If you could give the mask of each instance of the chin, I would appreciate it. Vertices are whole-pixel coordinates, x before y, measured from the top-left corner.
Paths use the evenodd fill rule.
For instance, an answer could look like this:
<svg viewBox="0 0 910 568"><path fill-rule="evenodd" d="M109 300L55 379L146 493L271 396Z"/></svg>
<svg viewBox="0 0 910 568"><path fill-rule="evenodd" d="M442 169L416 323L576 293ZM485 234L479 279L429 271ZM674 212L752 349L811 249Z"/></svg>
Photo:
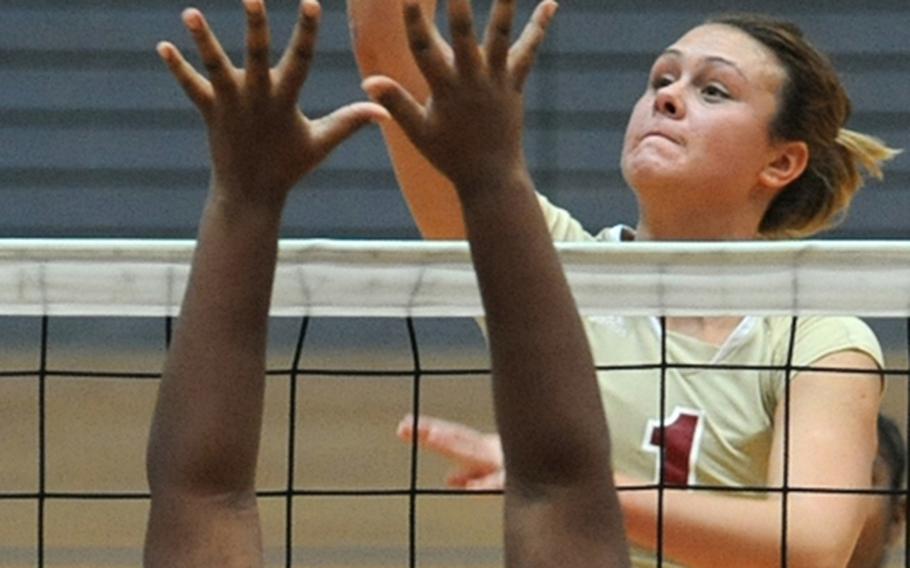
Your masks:
<svg viewBox="0 0 910 568"><path fill-rule="evenodd" d="M621 166L624 177L634 186L636 182L649 183L649 181L662 182L679 178L684 175L684 170L687 166L677 152L672 152L663 147L639 146L624 154L621 161Z"/></svg>
<svg viewBox="0 0 910 568"><path fill-rule="evenodd" d="M661 165L651 163L647 164L638 163L631 167L623 163L622 172L623 176L627 184L637 193L659 190L669 186L680 186L681 178L677 170Z"/></svg>

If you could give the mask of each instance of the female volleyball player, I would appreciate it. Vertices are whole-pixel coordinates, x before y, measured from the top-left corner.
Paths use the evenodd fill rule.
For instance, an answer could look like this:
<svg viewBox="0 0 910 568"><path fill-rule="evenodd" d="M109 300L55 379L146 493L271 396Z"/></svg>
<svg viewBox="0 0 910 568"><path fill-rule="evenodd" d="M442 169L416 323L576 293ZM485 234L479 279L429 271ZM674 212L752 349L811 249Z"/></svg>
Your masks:
<svg viewBox="0 0 910 568"><path fill-rule="evenodd" d="M152 500L145 549L146 566L262 566L262 548L255 490L255 476L264 392L266 329L281 215L288 191L340 142L366 122L388 116L381 107L368 103L349 105L320 120L309 120L297 108L297 98L312 57L319 12L316 0L302 1L299 22L281 62L271 70L268 61L269 36L263 0L244 0L248 20L246 69L234 68L198 10L187 10L182 18L197 44L209 80L195 71L172 44L162 42L158 51L207 123L212 163L212 184L199 229L199 239L178 326L167 357L148 448L148 471ZM501 79L515 79L503 66L483 70L475 61L459 60L463 80L449 91L451 103L409 123L433 136L440 154L459 157L452 171L462 201L489 326L496 413L510 478L505 491L505 565L517 568L563 566L628 566L629 560L610 464L610 444L587 340L528 177L455 176L454 171L480 172L489 165L483 148L489 127L510 127L506 122L471 120L477 126L448 136L469 98L492 108L513 92ZM484 48L488 60L504 61L508 42L490 41ZM520 59L529 65L537 41L528 41ZM504 9L494 21L506 27L512 15ZM456 45L471 48L473 39L466 36Z"/></svg>
<svg viewBox="0 0 910 568"><path fill-rule="evenodd" d="M829 226L844 211L861 182L861 168L880 176L879 163L894 153L874 139L843 129L851 105L829 61L808 44L796 27L763 17L725 17L697 27L669 46L656 60L646 90L631 113L622 156L622 169L640 204L637 228L616 227L592 237L567 213L541 198L540 205L554 240L739 240L807 236ZM669 362L693 366L667 369L665 410L660 409L657 374L637 371L602 373L599 381L612 432L614 461L621 485L663 481L666 486L772 487L867 488L876 448L876 421L881 393L881 352L875 336L854 318L801 318L790 350L791 318L740 318L674 318L667 321ZM452 73L442 65L454 57L436 31L423 31L424 21L435 9L433 0L348 0L356 51L369 95L389 110L398 123L383 126L396 172L422 233L428 238L464 238L465 228L450 180L462 173L442 166L432 138L412 123L438 106L447 106ZM782 561L784 540L789 566L842 566L848 561L866 518L863 496L789 493L786 531L779 497L674 490L664 493L662 555L690 566L776 566ZM652 318L586 319L585 326L598 364L629 365L661 361L660 324ZM452 484L466 486L502 479L495 438L478 435L459 439L460 426L424 419L420 439L426 446L447 455L462 454ZM474 175L528 176L517 149L522 132L521 80L512 81L513 92L487 113L509 117L508 125L491 131L484 146L489 162ZM629 539L639 547L633 555L637 565L652 565L657 544L658 494L637 491L621 494ZM448 0L455 61L484 58L457 41L472 26L468 0ZM552 10L546 2L532 16L528 29L540 36ZM789 363L822 369L792 374L779 370ZM493 11L514 9L515 0L493 0ZM526 62L512 52L507 61L527 74ZM508 28L493 28L492 36L503 42ZM469 124L468 105L456 131ZM750 365L773 369L744 370ZM743 368L728 372L717 366Z"/></svg>

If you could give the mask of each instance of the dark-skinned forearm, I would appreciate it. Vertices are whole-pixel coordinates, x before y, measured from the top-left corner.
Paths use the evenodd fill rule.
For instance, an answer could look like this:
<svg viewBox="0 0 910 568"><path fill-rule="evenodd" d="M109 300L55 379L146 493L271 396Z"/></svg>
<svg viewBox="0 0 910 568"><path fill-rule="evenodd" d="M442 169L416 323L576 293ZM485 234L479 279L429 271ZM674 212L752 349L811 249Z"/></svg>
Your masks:
<svg viewBox="0 0 910 568"><path fill-rule="evenodd" d="M557 478L589 474L592 467L602 471L609 466L608 437L588 343L572 296L534 194L532 182L524 170L510 176L472 183L470 190L461 192L473 257L484 299L494 374L494 400L510 478L540 477L524 481L547 483L573 480Z"/></svg>
<svg viewBox="0 0 910 568"><path fill-rule="evenodd" d="M161 487L220 493L252 491L261 425L267 320L277 249L277 240L281 208L279 204L256 207L231 203L211 196L205 208L188 288L165 367L149 445L149 475L152 488Z"/></svg>

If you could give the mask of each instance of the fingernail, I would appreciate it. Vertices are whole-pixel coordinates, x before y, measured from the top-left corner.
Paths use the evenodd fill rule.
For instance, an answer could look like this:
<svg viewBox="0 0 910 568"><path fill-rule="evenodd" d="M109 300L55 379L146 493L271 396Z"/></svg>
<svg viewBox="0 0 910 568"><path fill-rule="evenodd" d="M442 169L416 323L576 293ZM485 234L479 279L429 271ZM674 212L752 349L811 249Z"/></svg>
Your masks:
<svg viewBox="0 0 910 568"><path fill-rule="evenodd" d="M303 0L301 3L301 7L305 15L309 17L314 17L318 14L320 7L318 2L314 0Z"/></svg>
<svg viewBox="0 0 910 568"><path fill-rule="evenodd" d="M201 29L202 25L202 17L200 12L195 8L186 8L182 14L184 23L191 29L195 31Z"/></svg>
<svg viewBox="0 0 910 568"><path fill-rule="evenodd" d="M364 83L360 84L362 89L369 99L375 103L379 103L380 99L381 93L377 92L374 87L373 87Z"/></svg>

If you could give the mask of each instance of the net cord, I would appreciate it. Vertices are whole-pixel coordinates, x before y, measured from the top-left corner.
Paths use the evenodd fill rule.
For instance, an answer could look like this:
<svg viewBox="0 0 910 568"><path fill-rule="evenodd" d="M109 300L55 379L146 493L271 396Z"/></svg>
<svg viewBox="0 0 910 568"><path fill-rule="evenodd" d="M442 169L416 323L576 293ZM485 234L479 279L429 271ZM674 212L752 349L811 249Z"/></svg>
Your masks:
<svg viewBox="0 0 910 568"><path fill-rule="evenodd" d="M652 243L560 243L558 247L580 311L589 316L624 316L841 315L877 317L910 317L910 241L800 241L796 242ZM483 312L466 242L282 240L270 314L275 316L408 317L478 317ZM177 316L188 277L194 241L52 240L6 240L0 240L0 314L31 316Z"/></svg>

